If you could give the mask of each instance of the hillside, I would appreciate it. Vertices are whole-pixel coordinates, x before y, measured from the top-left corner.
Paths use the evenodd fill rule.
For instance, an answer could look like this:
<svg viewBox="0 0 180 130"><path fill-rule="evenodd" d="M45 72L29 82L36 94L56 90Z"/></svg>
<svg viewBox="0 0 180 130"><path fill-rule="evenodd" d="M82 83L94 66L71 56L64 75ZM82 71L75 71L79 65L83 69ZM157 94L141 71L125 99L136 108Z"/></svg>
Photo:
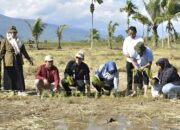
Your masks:
<svg viewBox="0 0 180 130"><path fill-rule="evenodd" d="M32 26L35 20L31 19L27 19L15 18L5 16L0 14L0 34L4 36L6 33L9 26L14 25L17 27L19 33L17 34L22 38L20 39L26 40L31 38L31 32L28 26L25 22L25 20L28 21ZM63 40L66 41L76 41L87 40L87 35L88 37L89 32L88 30L84 30L79 28L73 28L75 27L67 26L69 27L65 29L63 33ZM46 40L51 41L57 41L56 30L58 26L58 25L46 23L47 24L45 29L41 36L40 35L40 40L42 41Z"/></svg>

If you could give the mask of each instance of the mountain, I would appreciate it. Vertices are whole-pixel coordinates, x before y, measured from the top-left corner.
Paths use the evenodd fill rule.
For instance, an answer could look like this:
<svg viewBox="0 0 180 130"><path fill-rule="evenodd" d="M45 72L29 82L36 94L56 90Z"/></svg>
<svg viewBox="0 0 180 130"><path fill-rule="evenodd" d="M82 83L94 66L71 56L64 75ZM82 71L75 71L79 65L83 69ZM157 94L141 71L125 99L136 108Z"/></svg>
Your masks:
<svg viewBox="0 0 180 130"><path fill-rule="evenodd" d="M28 19L14 18L5 16L0 14L0 34L4 36L5 36L7 31L9 27L9 26L13 25L16 26L16 27L18 31L18 36L23 40L31 39L31 31L26 22L25 21L25 20L32 25L35 21L36 20ZM70 27L69 26L64 30L62 40L67 41L76 41L87 40L89 32L90 31L78 28ZM57 41L56 31L58 27L58 25L46 23L45 22L46 26L43 32L40 37L40 41L45 41L43 40L52 41Z"/></svg>

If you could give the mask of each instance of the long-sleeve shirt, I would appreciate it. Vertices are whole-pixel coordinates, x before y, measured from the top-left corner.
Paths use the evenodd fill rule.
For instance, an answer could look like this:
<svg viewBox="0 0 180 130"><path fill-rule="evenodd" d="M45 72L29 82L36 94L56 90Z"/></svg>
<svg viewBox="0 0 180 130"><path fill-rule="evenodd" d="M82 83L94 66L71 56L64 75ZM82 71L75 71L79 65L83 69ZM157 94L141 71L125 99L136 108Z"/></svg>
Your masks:
<svg viewBox="0 0 180 130"><path fill-rule="evenodd" d="M89 76L90 71L88 65L83 62L79 65L74 61L76 60L72 60L70 61L69 61L65 69L64 76L66 77L68 75L72 76L74 80L85 80L85 83L90 84L90 74Z"/></svg>
<svg viewBox="0 0 180 130"><path fill-rule="evenodd" d="M117 90L118 89L119 81L119 71L118 73L117 68L115 62L111 61L110 61L106 62L107 63L101 65L96 72L96 76L100 78L99 79L103 81L108 81L111 85L115 86L113 88L113 90Z"/></svg>
<svg viewBox="0 0 180 130"><path fill-rule="evenodd" d="M43 65L39 65L41 66L39 67L35 77L37 79L39 79L44 80L42 79L47 79L49 83L53 83L54 82L55 83L55 87L58 88L59 86L60 77L59 76L59 72L57 68L57 67L54 66L54 64L51 68L47 68L45 64L41 64Z"/></svg>

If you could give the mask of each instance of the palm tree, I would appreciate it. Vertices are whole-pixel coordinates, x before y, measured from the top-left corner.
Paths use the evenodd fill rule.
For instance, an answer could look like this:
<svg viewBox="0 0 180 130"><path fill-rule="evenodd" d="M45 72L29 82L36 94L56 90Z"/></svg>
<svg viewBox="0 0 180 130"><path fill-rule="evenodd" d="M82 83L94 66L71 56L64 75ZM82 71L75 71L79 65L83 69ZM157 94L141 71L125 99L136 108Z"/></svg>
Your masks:
<svg viewBox="0 0 180 130"><path fill-rule="evenodd" d="M38 42L39 37L42 33L46 25L47 24L43 24L41 19L39 17L35 22L32 28L32 35L35 41L36 47L38 49L39 49Z"/></svg>
<svg viewBox="0 0 180 130"><path fill-rule="evenodd" d="M109 44L109 48L112 49L112 41L114 36L114 32L115 32L117 26L120 26L118 25L120 24L116 23L113 24L111 20L108 25L108 38Z"/></svg>
<svg viewBox="0 0 180 130"><path fill-rule="evenodd" d="M99 32L96 28L92 28L94 29L89 31L94 33L90 33L89 36L90 39L93 38L93 40L100 40L100 33ZM93 35L92 36L92 34L93 34Z"/></svg>
<svg viewBox="0 0 180 130"><path fill-rule="evenodd" d="M175 37L177 37L177 33L175 29L171 20L173 19L177 19L180 15L180 4L179 0L162 0L161 4L162 10L163 8L163 13L162 18L163 20L168 21L166 28L166 29L168 33L168 48L171 48L172 47L171 42L170 42L172 38L171 39L171 34L172 36L174 32Z"/></svg>
<svg viewBox="0 0 180 130"><path fill-rule="evenodd" d="M127 30L128 30L130 22L130 16L136 13L137 9L137 7L133 4L131 0L126 0L126 4L125 7L121 8L120 7L120 12L126 12L127 14Z"/></svg>
<svg viewBox="0 0 180 130"><path fill-rule="evenodd" d="M91 31L91 49L93 46L93 27L94 29L93 25L94 27L93 23L94 15L93 14L95 9L94 2L98 2L98 4L102 4L103 2L103 0L92 0L91 3L90 7L90 11L92 15L92 19L91 24L92 24Z"/></svg>
<svg viewBox="0 0 180 130"><path fill-rule="evenodd" d="M157 31L158 25L163 21L158 19L158 18L161 14L160 9L160 4L161 0L149 0L149 2L147 3L143 1L144 3L145 8L149 16L148 17L140 13L138 14L141 18L139 19L146 19L146 25L147 23L149 29L150 28L151 28L153 32L153 47L156 47L157 46L158 36ZM145 21L139 21L141 22L145 22Z"/></svg>
<svg viewBox="0 0 180 130"><path fill-rule="evenodd" d="M62 34L63 30L68 26L64 24L59 26L58 27L56 33L57 33L58 41L58 49L61 49L61 45L60 42L61 44Z"/></svg>
<svg viewBox="0 0 180 130"><path fill-rule="evenodd" d="M141 36L145 37L145 25L149 25L150 24L148 20L148 17L142 16L139 12L133 15L133 19L140 21L139 22L143 24L143 35Z"/></svg>

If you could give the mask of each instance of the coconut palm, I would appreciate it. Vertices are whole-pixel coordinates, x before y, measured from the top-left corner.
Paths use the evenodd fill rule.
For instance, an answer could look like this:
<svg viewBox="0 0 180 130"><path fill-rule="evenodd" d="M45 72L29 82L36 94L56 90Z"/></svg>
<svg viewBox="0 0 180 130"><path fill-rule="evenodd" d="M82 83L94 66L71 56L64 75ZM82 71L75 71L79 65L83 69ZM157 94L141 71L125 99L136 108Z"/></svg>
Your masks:
<svg viewBox="0 0 180 130"><path fill-rule="evenodd" d="M143 1L145 8L148 14L148 17L140 13L138 15L142 17L142 19L146 19L147 20L146 23L148 26L148 28L151 28L153 32L152 36L153 38L153 47L156 47L157 46L158 38L157 30L158 26L158 25L163 21L158 19L158 18L161 14L160 9L160 4L161 0L149 0L149 2L147 3ZM142 22L141 20L140 22ZM144 20L143 22L145 22Z"/></svg>
<svg viewBox="0 0 180 130"><path fill-rule="evenodd" d="M93 46L93 27L94 29L93 25L94 27L93 23L94 15L93 14L95 9L94 2L98 2L96 3L101 4L103 3L103 0L91 0L90 11L92 15L92 19L91 24L92 24L91 31L91 49Z"/></svg>
<svg viewBox="0 0 180 130"><path fill-rule="evenodd" d="M108 36L109 48L112 49L112 41L114 36L114 32L115 32L117 26L120 26L118 25L120 24L116 23L113 24L111 20L108 25L108 29L107 27L108 32Z"/></svg>
<svg viewBox="0 0 180 130"><path fill-rule="evenodd" d="M165 20L163 21L168 21L166 28L166 29L168 33L168 48L171 48L172 46L170 40L171 42L171 40L174 33L175 37L177 37L177 33L175 29L171 20L173 19L177 20L177 19L180 15L180 4L179 0L162 0L161 5L161 6L163 10L163 14L161 19Z"/></svg>
<svg viewBox="0 0 180 130"><path fill-rule="evenodd" d="M47 24L43 24L41 19L39 17L35 22L33 26L32 27L32 35L35 41L36 47L38 50L39 48L38 44L39 40L38 42L39 39L40 34L41 35L46 25Z"/></svg>
<svg viewBox="0 0 180 130"><path fill-rule="evenodd" d="M56 33L57 33L58 41L58 49L61 49L61 44L62 34L63 30L68 26L64 24L59 26L58 27Z"/></svg>
<svg viewBox="0 0 180 130"><path fill-rule="evenodd" d="M94 29L89 31L94 33L90 33L89 36L90 39L93 38L93 40L100 40L101 38L100 39L100 34L98 30L96 28L92 28ZM92 36L92 34L93 34L93 35Z"/></svg>
<svg viewBox="0 0 180 130"><path fill-rule="evenodd" d="M131 0L126 0L126 4L125 7L121 8L120 7L120 12L126 12L127 14L127 30L128 30L130 22L130 16L136 13L137 11L137 7L133 4Z"/></svg>

